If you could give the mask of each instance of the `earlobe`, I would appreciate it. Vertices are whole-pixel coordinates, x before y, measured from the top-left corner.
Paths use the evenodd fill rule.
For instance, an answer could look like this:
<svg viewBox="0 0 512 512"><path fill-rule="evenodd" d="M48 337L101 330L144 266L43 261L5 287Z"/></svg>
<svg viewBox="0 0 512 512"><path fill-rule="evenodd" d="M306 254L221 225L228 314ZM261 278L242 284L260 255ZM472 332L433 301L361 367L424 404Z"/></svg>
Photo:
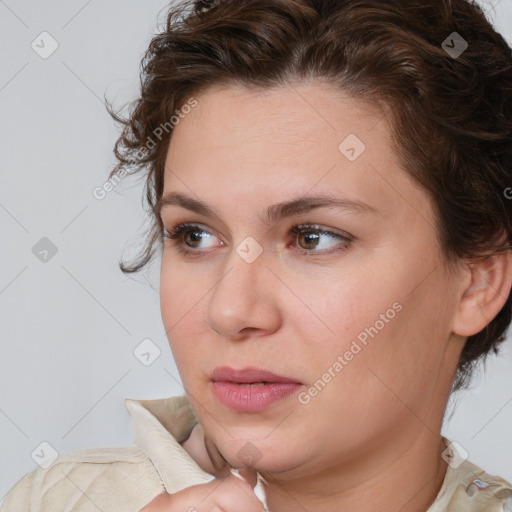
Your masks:
<svg viewBox="0 0 512 512"><path fill-rule="evenodd" d="M466 267L469 274L469 284L462 292L457 313L454 320L453 329L454 333L464 337L471 336L478 333L495 318L509 297L512 285L512 250L479 259L471 262Z"/></svg>

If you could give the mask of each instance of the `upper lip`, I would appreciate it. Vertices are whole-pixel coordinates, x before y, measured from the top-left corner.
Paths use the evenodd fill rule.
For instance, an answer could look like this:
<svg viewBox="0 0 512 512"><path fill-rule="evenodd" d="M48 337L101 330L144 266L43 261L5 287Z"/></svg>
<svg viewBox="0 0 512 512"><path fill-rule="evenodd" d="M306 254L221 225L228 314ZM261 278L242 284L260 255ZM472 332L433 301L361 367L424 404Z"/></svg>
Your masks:
<svg viewBox="0 0 512 512"><path fill-rule="evenodd" d="M213 372L211 377L212 381L225 381L237 383L254 383L258 382L281 383L301 383L295 379L273 373L269 371L252 367L248 367L237 370L226 366L221 367L217 367Z"/></svg>

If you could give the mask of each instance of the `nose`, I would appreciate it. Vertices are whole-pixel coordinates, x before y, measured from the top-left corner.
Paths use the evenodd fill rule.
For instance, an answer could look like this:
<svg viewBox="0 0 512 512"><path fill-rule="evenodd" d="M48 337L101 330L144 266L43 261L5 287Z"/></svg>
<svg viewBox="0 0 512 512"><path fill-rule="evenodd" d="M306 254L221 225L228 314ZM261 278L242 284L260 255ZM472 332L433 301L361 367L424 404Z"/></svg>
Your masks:
<svg viewBox="0 0 512 512"><path fill-rule="evenodd" d="M277 287L283 286L268 267L268 263L263 253L255 260L248 264L240 255L234 250L225 267L226 271L209 296L209 302L205 312L205 323L225 339L242 340L249 336L260 336L271 333L277 330L281 322L281 309L279 305L279 295Z"/></svg>

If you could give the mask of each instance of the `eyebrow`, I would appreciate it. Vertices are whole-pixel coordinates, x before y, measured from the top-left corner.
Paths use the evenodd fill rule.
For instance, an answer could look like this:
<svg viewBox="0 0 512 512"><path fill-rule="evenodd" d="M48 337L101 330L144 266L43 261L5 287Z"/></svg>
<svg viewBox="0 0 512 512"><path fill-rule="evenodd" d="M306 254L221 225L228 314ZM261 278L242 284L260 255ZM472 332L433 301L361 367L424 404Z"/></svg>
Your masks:
<svg viewBox="0 0 512 512"><path fill-rule="evenodd" d="M260 219L265 223L272 223L279 219L293 216L299 214L303 214L318 208L349 210L361 213L366 213L377 214L379 210L361 201L337 197L326 194L319 194L312 196L307 196L271 205L267 208L265 217ZM194 212L203 216L215 218L220 220L220 217L211 206L206 203L201 201L177 192L171 192L162 196L156 203L154 209L155 212L158 216L165 207L177 206Z"/></svg>

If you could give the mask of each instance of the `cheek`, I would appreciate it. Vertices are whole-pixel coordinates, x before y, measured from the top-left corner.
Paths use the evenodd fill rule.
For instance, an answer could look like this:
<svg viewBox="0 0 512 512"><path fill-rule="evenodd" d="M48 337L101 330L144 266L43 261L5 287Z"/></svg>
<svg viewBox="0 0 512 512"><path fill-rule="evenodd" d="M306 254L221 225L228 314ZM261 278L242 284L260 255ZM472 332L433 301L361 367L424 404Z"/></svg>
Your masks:
<svg viewBox="0 0 512 512"><path fill-rule="evenodd" d="M163 255L160 276L160 302L162 318L165 324L166 332L172 333L185 323L190 322L189 315L193 313L207 299L206 295L209 288L208 283L208 279L200 276L200 269L193 264L185 264L172 254L172 249L166 248Z"/></svg>
<svg viewBox="0 0 512 512"><path fill-rule="evenodd" d="M174 262L165 262L165 256L162 261L160 280L160 305L163 324L174 358L179 369L188 367L193 364L196 353L204 323L203 307L207 298L203 296L208 291L191 284L193 280L189 274L189 270L181 269Z"/></svg>
<svg viewBox="0 0 512 512"><path fill-rule="evenodd" d="M297 347L295 365L304 367L304 361L308 361L306 373L311 384L319 380L337 383L329 386L349 400L367 391L366 398L371 400L381 386L383 394L389 393L384 384L378 382L378 375L388 384L400 389L407 387L407 382L432 381L428 374L441 364L441 346L445 339L442 315L437 302L431 297L438 297L443 285L435 275L415 289L421 277L420 269L412 265L407 269L403 263L399 269L394 265L382 266L376 262L369 267L379 271L352 272L335 283L319 280L318 288L296 287L298 296L306 297L310 310L289 307L287 312L293 326L302 326L298 335L302 345ZM341 379L329 378L328 374L343 375L351 378ZM375 387L368 382L378 383Z"/></svg>
<svg viewBox="0 0 512 512"><path fill-rule="evenodd" d="M373 276L368 272L360 272L354 270L333 280L332 275L315 281L315 287L294 285L294 292L303 299L304 307L300 304L290 305L285 314L291 319L290 323L295 326L302 326L301 342L311 353L313 360L318 359L334 358L348 350L356 343L365 348L371 339L382 337L392 324L398 322L402 308L400 301L399 283L383 282L382 276Z"/></svg>
<svg viewBox="0 0 512 512"><path fill-rule="evenodd" d="M326 320L336 332L336 336L316 337L316 343L308 348L302 359L310 361L309 371L311 390L319 410L329 411L333 418L348 411L360 420L359 425L366 425L365 418L372 422L378 417L383 424L394 421L403 412L404 403L409 405L427 403L429 395L435 392L436 376L443 363L443 347L449 334L447 328L449 318L446 311L431 297L437 297L444 285L436 275L412 292L409 279L399 282L391 280L384 286L368 282L367 293L361 293L361 287L345 288L346 293L324 296L324 313Z"/></svg>

